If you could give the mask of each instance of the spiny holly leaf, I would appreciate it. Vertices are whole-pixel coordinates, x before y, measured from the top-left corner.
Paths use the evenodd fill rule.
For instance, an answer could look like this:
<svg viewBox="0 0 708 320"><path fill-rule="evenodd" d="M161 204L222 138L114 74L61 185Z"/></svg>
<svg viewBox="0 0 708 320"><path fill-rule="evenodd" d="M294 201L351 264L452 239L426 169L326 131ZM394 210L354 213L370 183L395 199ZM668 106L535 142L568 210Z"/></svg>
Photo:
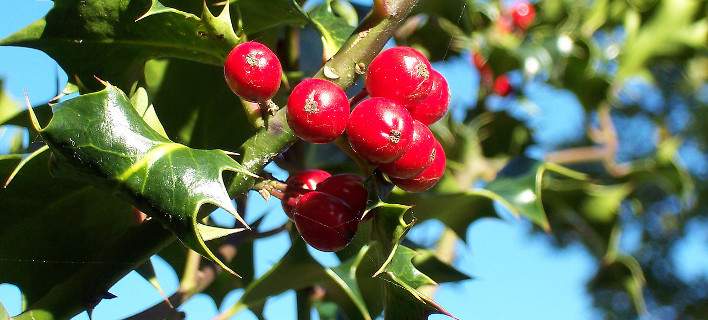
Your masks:
<svg viewBox="0 0 708 320"><path fill-rule="evenodd" d="M231 48L240 41L232 30L227 5L223 13L216 18L206 9L201 17L163 6L156 0L112 1L108 0L84 1L56 0L52 10L43 18L1 41L0 45L24 46L41 50L47 53L59 63L72 79L76 76L81 84L90 85L96 82L90 80L94 76L118 83L122 87L127 88L141 76L142 66L147 59L157 57L172 57L216 65L220 65Z"/></svg>
<svg viewBox="0 0 708 320"><path fill-rule="evenodd" d="M548 171L575 179L582 180L586 177L581 173L570 170L557 165L521 157L513 160L497 175L496 179L488 184L485 189L499 196L496 200L506 207L512 214L524 216L539 226L546 231L550 231L550 227L542 202L542 193L544 176Z"/></svg>
<svg viewBox="0 0 708 320"><path fill-rule="evenodd" d="M261 304L266 298L291 289L301 289L316 285L321 285L327 290L326 299L333 301L345 312L349 319L372 319L368 312L360 291L355 280L356 269L364 255L359 255L352 260L344 263L336 268L324 268L309 255L303 242L298 238L294 236L292 247L281 260L262 276L248 286L239 301L221 316L225 319L250 306Z"/></svg>
<svg viewBox="0 0 708 320"><path fill-rule="evenodd" d="M19 287L26 302L26 313L17 318L56 319L68 318L98 303L93 297L101 297L116 280L138 266L141 261L173 239L170 232L155 221L138 224L132 217L130 204L116 197L110 192L78 181L51 175L48 165L50 154L45 152L28 162L7 188L0 188L0 249L3 257L0 261L0 283L12 283ZM23 155L0 155L0 177L5 177L13 171Z"/></svg>
<svg viewBox="0 0 708 320"><path fill-rule="evenodd" d="M311 22L321 34L324 50L325 59L328 59L336 53L353 32L356 27L347 23L347 21L343 18L336 16L329 1L325 1L320 5L315 7L307 14Z"/></svg>
<svg viewBox="0 0 708 320"><path fill-rule="evenodd" d="M383 285L385 292L383 296L385 300L384 309L384 319L423 319L432 314L443 314L448 316L454 318L450 313L436 303L433 299L417 290L423 286L434 285L437 283L421 272L414 266L412 261L417 254L416 251L401 245L396 248L390 261L381 272L377 272L375 276ZM378 250L370 250L374 252L381 252ZM368 295L367 291L363 292Z"/></svg>
<svg viewBox="0 0 708 320"><path fill-rule="evenodd" d="M245 224L236 211L225 189L222 174L226 172L249 175L245 169L222 150L203 150L193 149L166 139L147 125L131 104L123 92L107 83L103 91L77 97L57 105L52 119L45 128L36 128L55 156L64 159L87 174L96 177L98 182L120 190L128 198L135 202L140 209L170 228L185 245L217 263L226 270L232 273L207 247L204 241L236 232L242 229L224 229L206 226L198 222L200 209L206 213L209 205L223 208Z"/></svg>
<svg viewBox="0 0 708 320"><path fill-rule="evenodd" d="M379 269L376 274L383 272L388 264L394 258L394 254L402 239L415 222L409 210L411 207L406 205L394 204L380 202L366 215L373 215L372 234L371 238L379 244L382 251Z"/></svg>

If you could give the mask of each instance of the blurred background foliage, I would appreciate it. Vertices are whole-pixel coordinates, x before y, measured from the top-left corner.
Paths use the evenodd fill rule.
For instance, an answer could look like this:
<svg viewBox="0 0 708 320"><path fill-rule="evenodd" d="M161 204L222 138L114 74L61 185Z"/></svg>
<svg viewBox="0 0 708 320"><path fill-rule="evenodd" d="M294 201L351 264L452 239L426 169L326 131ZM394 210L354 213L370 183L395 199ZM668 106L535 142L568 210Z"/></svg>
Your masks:
<svg viewBox="0 0 708 320"><path fill-rule="evenodd" d="M388 45L409 45L424 52L449 81L453 95L450 115L432 128L449 156L446 176L434 190L421 194L406 194L394 188L388 202L411 204L418 222L436 218L446 225L437 243L423 244L404 239L402 243L425 256L413 263L437 282L466 280L449 265L455 257L446 241L464 238L469 225L481 218L522 216L534 222L536 236L550 238L558 248L580 243L595 257L597 271L586 287L606 319L630 319L649 312L661 319L704 319L708 314L708 279L702 276L689 279L678 276L672 251L692 226L705 226L708 194L708 111L708 5L704 0L546 0L534 2L537 14L533 24L525 30L505 25L513 1L422 0ZM235 150L255 132L238 100L224 84L219 63L228 50L222 39L210 37L201 1L100 1L84 7L75 1L57 1L46 19L3 40L1 44L27 46L45 51L61 65L69 76L68 97L96 89L95 75L117 85L136 100L145 94L170 139L193 147ZM313 74L370 10L365 1L232 0L230 14L236 30L277 50L283 62L289 85ZM235 288L258 288L263 298L289 288L313 290L324 286L335 292L323 274L312 275L312 283L278 283L267 278L253 279L251 239L225 240L214 245L232 244L240 254L231 267L243 272L244 278L236 282L221 272L203 291L219 301ZM355 172L357 167L334 146L297 143L275 160L278 166L290 172L306 168L320 168L334 172ZM0 124L13 125L0 127L15 132L1 157L3 176L37 145L27 143L22 128L28 125L20 104L0 94ZM179 273L190 260L188 251L177 243L159 252ZM334 319L343 306L341 297L328 296L315 304L322 318ZM295 242L284 268L306 268L312 263ZM500 96L492 87L498 77L507 77L511 92ZM170 22L190 32L167 34L161 28ZM345 271L357 251L340 253ZM157 44L153 46L110 45L124 40ZM255 298L244 305L257 313L263 301ZM184 44L185 50L170 50L163 40ZM624 234L635 235L631 245L619 245ZM276 100L282 105L290 86L284 86ZM156 14L134 22L148 7ZM219 1L209 1L211 12L220 11ZM106 40L82 46L78 39ZM39 115L48 116L47 106L36 106ZM348 93L355 94L362 86L358 82ZM35 188L53 188L51 184L37 184ZM149 267L140 273L151 279Z"/></svg>

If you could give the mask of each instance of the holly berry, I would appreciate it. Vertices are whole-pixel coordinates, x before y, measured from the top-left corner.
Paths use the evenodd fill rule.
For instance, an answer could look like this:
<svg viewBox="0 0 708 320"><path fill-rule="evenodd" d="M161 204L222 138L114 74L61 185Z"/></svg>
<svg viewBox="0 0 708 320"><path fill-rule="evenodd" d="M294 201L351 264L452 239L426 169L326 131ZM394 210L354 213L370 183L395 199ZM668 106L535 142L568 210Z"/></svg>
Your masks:
<svg viewBox="0 0 708 320"><path fill-rule="evenodd" d="M342 200L356 212L358 217L361 217L367 205L368 193L363 184L364 180L361 176L350 174L339 174L330 177L320 183L317 187L317 191L323 192L334 196Z"/></svg>
<svg viewBox="0 0 708 320"><path fill-rule="evenodd" d="M226 59L224 66L224 73L227 84L235 94L246 100L259 103L264 102L272 98L279 89L282 75L282 68L279 60L275 54L266 46L257 42L246 42L238 45L230 51Z"/></svg>
<svg viewBox="0 0 708 320"><path fill-rule="evenodd" d="M297 229L303 239L309 244L319 250L324 251L339 251L350 243L356 232L359 220L354 210L343 201L332 195L323 192L315 191L311 191L301 196L297 204L293 218Z"/></svg>
<svg viewBox="0 0 708 320"><path fill-rule="evenodd" d="M495 79L493 86L493 89L494 93L500 96L506 96L510 94L512 90L512 88L508 78L506 75L501 75Z"/></svg>
<svg viewBox="0 0 708 320"><path fill-rule="evenodd" d="M303 80L293 90L288 99L287 112L288 123L298 137L312 143L327 143L334 140L343 133L346 128L350 107L346 94L339 86L327 80L311 78Z"/></svg>
<svg viewBox="0 0 708 320"><path fill-rule="evenodd" d="M515 3L511 9L511 14L514 25L521 30L526 30L534 21L536 13L533 5L526 1L520 1Z"/></svg>
<svg viewBox="0 0 708 320"><path fill-rule="evenodd" d="M322 182L332 175L324 170L312 169L301 171L289 177L286 181L287 186L282 201L281 199L282 206L287 215L292 218L295 207L300 197L304 194L310 191L316 190L318 184Z"/></svg>
<svg viewBox="0 0 708 320"><path fill-rule="evenodd" d="M442 177L445 171L446 162L446 158L444 150L438 141L435 142L435 157L432 164L415 177L408 179L403 179L391 178L391 181L396 185L402 189L409 192L423 192L433 187Z"/></svg>
<svg viewBox="0 0 708 320"><path fill-rule="evenodd" d="M450 100L450 91L446 80L439 72L432 70L430 79L431 87L428 95L421 99L408 104L407 107L410 112L413 119L420 121L425 124L429 125L439 120L447 113Z"/></svg>
<svg viewBox="0 0 708 320"><path fill-rule="evenodd" d="M430 166L435 158L435 146L436 140L432 133L427 126L419 121L414 120L414 128L411 146L402 156L393 162L381 165L380 169L390 177L404 179L411 178L419 174L425 169Z"/></svg>
<svg viewBox="0 0 708 320"><path fill-rule="evenodd" d="M430 63L419 51L409 47L394 47L381 52L371 63L368 69L365 82L367 90L372 97L384 97L403 102L413 101L421 98L426 95L430 88L431 84L429 80L432 70Z"/></svg>
<svg viewBox="0 0 708 320"><path fill-rule="evenodd" d="M394 161L402 155L410 146L413 134L413 119L407 110L399 103L390 99L377 97L364 100L353 109L347 127L349 141L352 148L363 157L374 163L386 163Z"/></svg>

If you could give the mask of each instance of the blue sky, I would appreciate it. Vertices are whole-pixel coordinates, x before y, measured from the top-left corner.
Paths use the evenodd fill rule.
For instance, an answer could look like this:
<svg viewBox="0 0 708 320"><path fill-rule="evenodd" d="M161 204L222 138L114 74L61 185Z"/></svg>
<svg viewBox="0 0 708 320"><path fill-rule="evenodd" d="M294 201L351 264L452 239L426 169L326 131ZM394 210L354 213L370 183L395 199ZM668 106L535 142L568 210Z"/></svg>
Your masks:
<svg viewBox="0 0 708 320"><path fill-rule="evenodd" d="M460 243L456 265L476 279L462 283L441 286L436 295L437 301L461 319L597 319L584 285L594 272L594 261L582 248L575 246L562 250L553 249L543 237L529 236L530 224L520 220L497 220L487 219L472 225L467 232L468 245ZM11 95L18 99L26 90L34 102L46 101L55 95L57 74L64 82L66 77L53 60L42 53L31 49L0 47L0 76ZM120 319L156 303L162 298L148 283L133 272L120 281L110 291L118 298L103 301L94 311L94 319ZM43 15L51 6L51 2L44 0L10 0L0 3L0 37L4 37ZM693 226L677 257L687 277L706 273L708 258L703 252L707 236L705 224ZM289 241L285 233L274 237L256 241L256 273L261 275L287 251ZM235 302L243 291L237 291L230 294L222 306L216 306L210 298L204 295L197 295L180 308L187 313L187 319L208 319ZM255 195L250 201L248 217L252 221L263 214L267 215L263 228L279 226L286 218L277 201L266 203ZM270 299L266 306L266 319L295 319L295 294L288 292ZM168 295L177 291L178 280L174 271L158 257L153 257L159 280ZM453 93L458 101L467 101L474 85L467 87L459 83L477 81L476 70L464 75L450 74ZM19 313L21 306L19 289L9 284L0 284L0 301L12 315ZM432 241L431 236L441 229L440 223L431 221L415 227L410 237L421 242ZM326 254L311 250L323 265L333 265L337 262L333 254ZM240 319L256 319L253 315L245 312L234 317ZM268 168L283 178L283 172L274 167ZM73 319L89 319L84 312ZM218 220L228 224L223 217Z"/></svg>

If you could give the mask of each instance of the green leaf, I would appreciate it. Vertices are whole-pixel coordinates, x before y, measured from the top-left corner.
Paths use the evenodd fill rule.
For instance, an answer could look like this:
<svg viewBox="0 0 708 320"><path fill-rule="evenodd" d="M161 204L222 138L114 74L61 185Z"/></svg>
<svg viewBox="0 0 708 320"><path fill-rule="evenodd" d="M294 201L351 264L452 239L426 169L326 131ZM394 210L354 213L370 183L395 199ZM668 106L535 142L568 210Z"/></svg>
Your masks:
<svg viewBox="0 0 708 320"><path fill-rule="evenodd" d="M28 162L8 187L0 190L0 245L3 258L0 262L0 283L12 283L19 287L26 301L27 313L17 318L60 319L68 318L98 303L93 297L101 297L116 280L138 266L138 261L148 258L151 250L157 250L173 239L170 233L154 220L137 226L132 217L130 204L116 197L110 192L78 181L51 175L48 165L50 154L45 152ZM5 177L12 171L23 155L0 156L0 177Z"/></svg>
<svg viewBox="0 0 708 320"><path fill-rule="evenodd" d="M144 122L123 92L107 83L103 91L77 97L57 105L53 117L46 127L38 130L54 155L60 156L87 175L96 178L97 183L120 190L125 197L135 202L137 207L170 228L185 245L214 261L227 271L234 273L206 247L204 231L215 232L215 227L206 229L197 222L202 218L198 212L209 213L212 206L221 207L245 224L236 211L226 191L222 176L224 172L251 175L222 150L197 150L175 143L163 137ZM224 230L219 235L240 231L240 229Z"/></svg>
<svg viewBox="0 0 708 320"><path fill-rule="evenodd" d="M410 211L411 206L380 202L366 215L373 215L372 234L371 238L376 241L380 245L379 249L382 250L381 257L378 269L375 274L376 275L384 271L393 258L398 246L405 235L408 232L415 222Z"/></svg>
<svg viewBox="0 0 708 320"><path fill-rule="evenodd" d="M244 30L249 35L283 25L304 25L307 21L307 16L295 0L270 0L266 1L258 0L231 0L232 3L240 8Z"/></svg>
<svg viewBox="0 0 708 320"><path fill-rule="evenodd" d="M157 115L171 140L196 148L235 150L255 132L248 120L242 104L224 82L223 68L177 59L147 61L145 68L146 88Z"/></svg>
<svg viewBox="0 0 708 320"><path fill-rule="evenodd" d="M301 289L317 284L321 285L327 290L326 299L333 301L346 313L349 319L371 319L355 279L356 269L363 259L361 254L335 268L324 268L309 255L303 242L296 236L290 249L281 260L262 276L248 286L239 301L224 314L224 318L234 315L248 306L261 304L267 297L275 295L291 289Z"/></svg>
<svg viewBox="0 0 708 320"><path fill-rule="evenodd" d="M585 179L584 174L552 164L521 157L513 160L497 175L496 179L488 184L485 189L501 197L497 200L509 210L512 214L524 216L546 231L550 231L550 226L542 202L542 194L544 179L547 172L551 172L575 179L580 180Z"/></svg>
<svg viewBox="0 0 708 320"><path fill-rule="evenodd" d="M310 21L316 28L322 36L322 41L324 48L325 59L327 59L335 54L354 31L355 27L351 25L343 18L336 16L333 11L329 1L324 1L321 5L317 6L311 10L308 14Z"/></svg>
<svg viewBox="0 0 708 320"><path fill-rule="evenodd" d="M432 314L443 314L453 318L453 316L429 297L417 290L422 286L431 285L436 285L436 283L426 275L421 272L413 265L412 260L417 255L416 251L404 246L398 246L389 264L386 265L383 271L376 276L380 280L382 280L386 291L385 297L384 316L385 319L423 319Z"/></svg>
<svg viewBox="0 0 708 320"><path fill-rule="evenodd" d="M143 0L121 1L104 0L82 1L56 0L54 4L54 8L43 18L1 41L0 45L24 46L44 51L57 61L69 75L70 80L76 76L83 85L95 88L93 76L118 83L122 88L127 88L141 76L142 66L147 59L159 57L172 57L216 65L221 65L227 53L239 41L231 28L227 13L215 19L208 10L204 12L204 18L161 5L157 0L153 0L149 3Z"/></svg>

